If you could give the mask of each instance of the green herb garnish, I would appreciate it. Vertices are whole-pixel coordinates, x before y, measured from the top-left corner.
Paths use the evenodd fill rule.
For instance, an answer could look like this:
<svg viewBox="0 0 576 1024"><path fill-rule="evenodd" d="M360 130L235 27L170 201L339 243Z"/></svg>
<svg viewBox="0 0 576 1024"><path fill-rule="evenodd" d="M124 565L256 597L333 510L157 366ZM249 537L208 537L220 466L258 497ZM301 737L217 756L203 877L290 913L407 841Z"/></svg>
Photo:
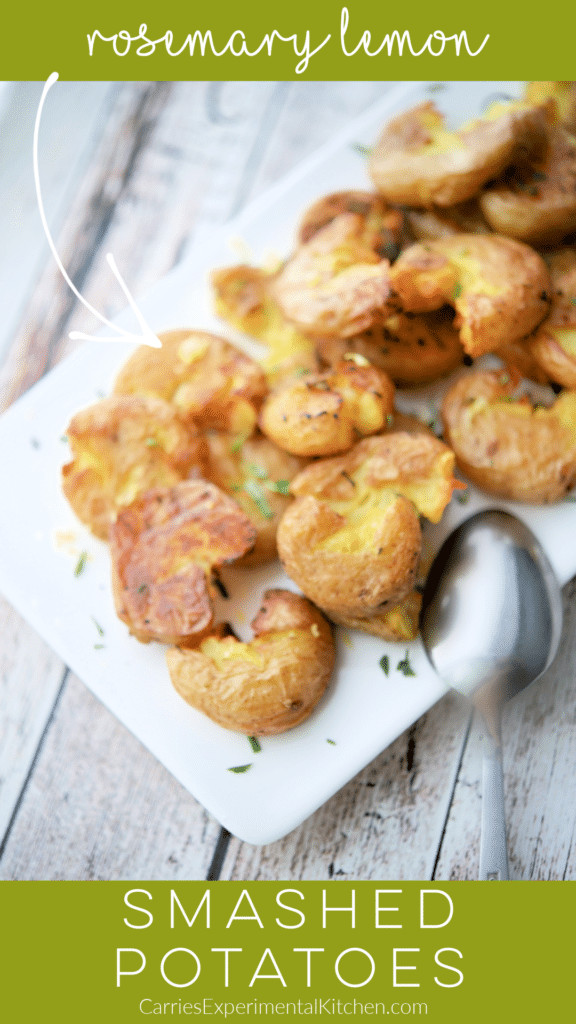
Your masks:
<svg viewBox="0 0 576 1024"><path fill-rule="evenodd" d="M88 555L86 551L83 551L80 555L77 563L74 570L74 576L79 577L83 572L85 568L87 563Z"/></svg>
<svg viewBox="0 0 576 1024"><path fill-rule="evenodd" d="M93 622L96 628L98 633L100 636L104 636L105 632L103 628L102 627L92 615L91 617Z"/></svg>
<svg viewBox="0 0 576 1024"><path fill-rule="evenodd" d="M462 505L467 503L469 499L469 493L466 489L466 491L456 491L456 497L457 501Z"/></svg>
<svg viewBox="0 0 576 1024"><path fill-rule="evenodd" d="M327 739L326 742L331 745L336 745L336 743L335 741L331 739Z"/></svg>
<svg viewBox="0 0 576 1024"><path fill-rule="evenodd" d="M156 438L152 437L147 437L145 443L148 447L155 447L159 446L159 442Z"/></svg>
<svg viewBox="0 0 576 1024"><path fill-rule="evenodd" d="M351 148L362 156L367 157L371 154L372 148L360 143L351 143Z"/></svg>
<svg viewBox="0 0 576 1024"><path fill-rule="evenodd" d="M275 482L267 480L266 482L266 486L270 491L284 495L288 495L289 493L290 481L286 480L280 480Z"/></svg>
<svg viewBox="0 0 576 1024"><path fill-rule="evenodd" d="M572 304L576 306L576 298L574 297L570 300Z"/></svg>
<svg viewBox="0 0 576 1024"><path fill-rule="evenodd" d="M149 589L149 587L147 583L141 583L137 589L137 593L140 594L144 593L145 591Z"/></svg>
<svg viewBox="0 0 576 1024"><path fill-rule="evenodd" d="M247 468L250 473L256 478L261 480L265 480L268 476L267 470L262 467L255 464L250 464Z"/></svg>
<svg viewBox="0 0 576 1024"><path fill-rule="evenodd" d="M94 649L98 650L100 649L104 649L106 645L102 644L94 644Z"/></svg>
<svg viewBox="0 0 576 1024"><path fill-rule="evenodd" d="M417 676L411 665L409 659L409 652L407 648L406 650L405 658L398 662L396 669L402 672L406 677L411 676Z"/></svg>
<svg viewBox="0 0 576 1024"><path fill-rule="evenodd" d="M240 451L245 441L245 436L238 436L230 445L230 453L234 454Z"/></svg>
<svg viewBox="0 0 576 1024"><path fill-rule="evenodd" d="M312 373L310 369L306 367L298 367L294 372L294 376L297 377L301 377L310 373Z"/></svg>
<svg viewBox="0 0 576 1024"><path fill-rule="evenodd" d="M257 753L261 752L261 745L257 737L253 736L248 736L247 738L253 752Z"/></svg>
<svg viewBox="0 0 576 1024"><path fill-rule="evenodd" d="M246 772L252 767L251 763L242 765L234 766L227 769L230 772L237 774L241 774Z"/></svg>
<svg viewBox="0 0 576 1024"><path fill-rule="evenodd" d="M274 514L258 481L249 478L244 484L244 490L253 501L263 516L268 519L272 519Z"/></svg>
<svg viewBox="0 0 576 1024"><path fill-rule="evenodd" d="M461 295L462 291L462 286L460 282L457 282L453 289L452 298L456 299Z"/></svg>
<svg viewBox="0 0 576 1024"><path fill-rule="evenodd" d="M380 659L379 664L383 671L387 677L389 673L389 655L385 655Z"/></svg>

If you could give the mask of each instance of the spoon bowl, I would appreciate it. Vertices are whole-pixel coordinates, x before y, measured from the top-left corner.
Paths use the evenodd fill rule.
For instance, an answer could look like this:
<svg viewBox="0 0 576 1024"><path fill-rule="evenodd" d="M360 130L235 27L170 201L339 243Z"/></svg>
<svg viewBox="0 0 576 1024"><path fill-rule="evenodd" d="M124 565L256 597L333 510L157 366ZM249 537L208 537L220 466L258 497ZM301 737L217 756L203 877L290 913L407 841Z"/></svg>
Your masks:
<svg viewBox="0 0 576 1024"><path fill-rule="evenodd" d="M537 539L523 522L506 512L494 509L480 512L463 523L448 537L433 563L424 589L421 628L424 647L431 663L443 681L472 700L484 718L489 746L483 765L483 817L480 868L480 878L507 878L500 729L503 705L542 674L550 665L557 651L562 629L562 607L560 587L546 555Z"/></svg>

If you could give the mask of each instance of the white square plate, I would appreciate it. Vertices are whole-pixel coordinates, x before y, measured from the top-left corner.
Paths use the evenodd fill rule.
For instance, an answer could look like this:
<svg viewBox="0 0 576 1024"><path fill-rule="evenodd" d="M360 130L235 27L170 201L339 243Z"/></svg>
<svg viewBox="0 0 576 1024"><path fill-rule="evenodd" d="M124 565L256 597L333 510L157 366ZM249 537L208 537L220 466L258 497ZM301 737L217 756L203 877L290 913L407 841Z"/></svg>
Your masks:
<svg viewBox="0 0 576 1024"><path fill-rule="evenodd" d="M407 678L396 668L406 649L368 636L339 631L337 668L329 691L308 721L290 733L263 739L261 752L254 755L246 737L224 730L187 706L171 687L160 644L140 645L115 616L110 589L108 550L78 523L60 492L59 471L69 454L62 437L71 415L109 390L116 371L132 349L130 345L89 343L68 358L27 393L0 419L0 480L4 499L0 508L0 585L7 597L112 712L227 829L250 844L268 844L295 828L442 696L445 688L429 667L419 642L410 645L410 658L416 674ZM240 236L258 261L271 252L289 253L295 224L306 205L319 196L341 188L370 187L363 160L354 144L372 144L382 124L393 114L431 96L427 84L400 83L378 103L246 209L207 245L195 250L139 304L154 330L178 326L198 327L235 337L212 313L207 274L211 268L238 262L228 239ZM576 507L567 502L548 508L531 508L499 502L525 520L542 542L563 584L576 573ZM219 617L231 620L244 640L264 587L282 585L293 587L276 565L251 571L230 570L223 576L232 597L218 608ZM481 112L489 95L519 91L518 83L450 83L433 97L454 125ZM472 491L465 507L453 501L440 526L428 530L426 543L431 552L461 519L495 502ZM425 388L404 404L406 410L429 403L437 391ZM85 570L76 578L74 569L81 551L88 554ZM248 772L235 775L229 767L252 763ZM387 677L378 664L387 653L391 669Z"/></svg>

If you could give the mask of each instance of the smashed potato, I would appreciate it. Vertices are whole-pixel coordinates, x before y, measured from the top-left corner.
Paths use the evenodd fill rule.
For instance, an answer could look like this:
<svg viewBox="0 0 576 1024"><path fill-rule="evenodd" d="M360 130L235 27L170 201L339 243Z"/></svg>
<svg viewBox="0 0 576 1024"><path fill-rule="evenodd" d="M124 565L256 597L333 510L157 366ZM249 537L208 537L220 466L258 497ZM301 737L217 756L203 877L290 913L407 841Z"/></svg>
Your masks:
<svg viewBox="0 0 576 1024"><path fill-rule="evenodd" d="M376 188L387 201L404 205L425 207L435 204L442 207L451 206L472 198L486 181L497 177L520 153L536 151L544 144L546 128L546 108L521 101L493 104L483 117L465 124L456 132L447 131L442 115L432 102L425 102L390 121L382 133L369 157L368 170Z"/></svg>
<svg viewBox="0 0 576 1024"><path fill-rule="evenodd" d="M380 259L366 238L364 218L358 214L346 213L338 216L299 247L277 276L273 285L273 293L285 317L296 324L302 331L313 336L330 334L342 337L348 337L370 326L381 317L389 295L389 261Z"/></svg>
<svg viewBox="0 0 576 1024"><path fill-rule="evenodd" d="M304 468L305 462L281 450L268 438L256 435L244 441L240 438L219 433L208 433L206 437L207 450L206 477L235 499L252 523L256 531L256 537L253 549L236 564L247 566L260 564L276 557L276 532L280 518L292 500L289 494L289 481Z"/></svg>
<svg viewBox="0 0 576 1024"><path fill-rule="evenodd" d="M277 539L280 558L287 573L307 596L332 616L360 619L377 615L404 600L414 587L421 546L420 513L435 522L439 520L456 484L453 478L454 455L443 443L427 433L392 432L363 440L345 455L313 463L293 480L291 490L296 499L286 512L279 526Z"/></svg>
<svg viewBox="0 0 576 1024"><path fill-rule="evenodd" d="M162 345L161 349L142 346L126 361L115 382L115 393L120 394L154 395L171 402L185 422L192 421L201 427L250 434L256 423L259 407L267 389L265 375L256 362L224 339L202 331L174 330L159 334Z"/></svg>
<svg viewBox="0 0 576 1024"><path fill-rule="evenodd" d="M234 636L211 636L203 640L197 650L169 649L166 656L171 679L176 690L185 701L223 727L249 735L272 735L291 729L307 718L324 693L334 667L335 649L330 627L323 615L306 599L286 590L269 590L264 594L262 606L252 625L254 640L244 644Z"/></svg>
<svg viewBox="0 0 576 1024"><path fill-rule="evenodd" d="M496 350L502 345L526 336L544 319L550 304L550 279L545 263L535 251L523 243L497 235L463 234L425 243L417 243L404 251L390 271L391 284L404 311L423 312L439 308L446 303L453 305L457 314L455 322L465 351L474 358L484 353Z"/></svg>
<svg viewBox="0 0 576 1024"><path fill-rule="evenodd" d="M344 360L332 370L321 374L309 375L304 379L290 384L270 394L264 403L260 419L261 428L276 444L292 454L307 457L336 454L351 448L360 435L374 434L382 429L393 409L394 387L387 375L358 356L358 364L354 359Z"/></svg>
<svg viewBox="0 0 576 1024"><path fill-rule="evenodd" d="M404 218L402 212L389 206L375 193L357 190L350 190L330 194L318 200L304 213L298 232L298 239L301 244L309 241L317 232L343 213L352 213L364 217L364 236L367 243L379 257L390 259L391 263L399 254L403 240Z"/></svg>
<svg viewBox="0 0 576 1024"><path fill-rule="evenodd" d="M315 372L320 369L314 341L298 330L293 324L289 323L272 295L272 284L277 273L244 264L214 271L211 278L214 291L216 313L234 327L267 345L269 352L262 364L269 382L273 386L305 371Z"/></svg>
<svg viewBox="0 0 576 1024"><path fill-rule="evenodd" d="M442 209L438 208L406 210L406 216L407 224L415 240L426 240L437 239L456 234L469 233L489 233L491 229L484 217L476 198L457 205Z"/></svg>
<svg viewBox="0 0 576 1024"><path fill-rule="evenodd" d="M422 595L416 591L412 591L402 602L383 612L369 617L349 617L331 612L329 617L338 625L374 635L386 641L407 643L416 639L419 629L419 619L422 602Z"/></svg>
<svg viewBox="0 0 576 1024"><path fill-rule="evenodd" d="M549 378L568 388L576 389L576 249L567 247L547 257L552 283L552 305L549 316L540 326L533 337L525 343L531 355Z"/></svg>
<svg viewBox="0 0 576 1024"><path fill-rule="evenodd" d="M169 490L149 491L122 512L111 530L112 585L117 614L129 627L131 633L142 642L185 643L202 635L211 627L213 619L212 597L214 593L213 580L219 567L237 560L253 547L257 531L236 503L212 484L202 480L181 482Z"/></svg>
<svg viewBox="0 0 576 1024"><path fill-rule="evenodd" d="M382 325L377 325L349 339L326 338L318 339L318 352L324 361L333 365L350 353L359 355L384 371L398 387L418 386L432 382L448 374L462 362L464 354L458 334L453 325L453 311L447 307L435 312L421 315L397 313L387 317Z"/></svg>
<svg viewBox="0 0 576 1024"><path fill-rule="evenodd" d="M112 396L76 413L66 431L74 459L62 468L62 484L64 493L79 519L88 526L95 535L106 540L119 510L128 505L150 488L172 486L196 470L198 475L202 468L204 447L193 425L185 426L168 404L158 398L130 396Z"/></svg>
<svg viewBox="0 0 576 1024"><path fill-rule="evenodd" d="M526 396L517 397L518 377L508 372L473 372L458 381L445 397L442 409L446 439L454 450L459 467L471 480L490 493L504 498L529 503L549 503L562 497L576 481L576 392L561 393L550 409L533 405Z"/></svg>
<svg viewBox="0 0 576 1024"><path fill-rule="evenodd" d="M509 168L502 179L489 187L480 195L479 202L484 216L494 231L535 245L556 244L576 228L576 138L561 127L550 129L547 146L540 159L529 161Z"/></svg>

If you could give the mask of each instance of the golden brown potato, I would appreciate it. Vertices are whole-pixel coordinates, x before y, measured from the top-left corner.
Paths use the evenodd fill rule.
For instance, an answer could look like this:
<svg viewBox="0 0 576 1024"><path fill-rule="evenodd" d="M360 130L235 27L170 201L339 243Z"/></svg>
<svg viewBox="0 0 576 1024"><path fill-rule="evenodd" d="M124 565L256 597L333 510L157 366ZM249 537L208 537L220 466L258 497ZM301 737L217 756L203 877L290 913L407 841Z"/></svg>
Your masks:
<svg viewBox="0 0 576 1024"><path fill-rule="evenodd" d="M315 336L330 334L342 337L348 337L370 326L381 318L389 295L389 261L380 259L366 239L364 218L358 214L347 213L340 215L318 231L309 241L301 245L279 273L273 285L273 293L285 317L306 333Z"/></svg>
<svg viewBox="0 0 576 1024"><path fill-rule="evenodd" d="M358 617L348 617L331 613L329 617L337 624L371 634L387 641L407 643L413 641L419 633L419 619L422 602L421 594L413 590L401 603L379 614L364 618Z"/></svg>
<svg viewBox="0 0 576 1024"><path fill-rule="evenodd" d="M211 278L217 314L237 329L266 344L269 349L268 354L261 362L270 385L275 387L282 381L309 371L315 373L319 368L315 342L301 332L292 324L287 321L272 294L272 286L277 273L246 265L239 265L214 271Z"/></svg>
<svg viewBox="0 0 576 1024"><path fill-rule="evenodd" d="M447 441L453 447L459 467L471 480L490 493L502 497L528 503L549 503L562 497L576 480L576 392L563 392L550 409L534 405L525 397L515 398L518 378L507 371L473 372L458 381L445 397L442 410Z"/></svg>
<svg viewBox="0 0 576 1024"><path fill-rule="evenodd" d="M262 407L260 425L263 432L279 446L292 454L307 457L336 454L349 449L358 440L358 436L374 434L382 429L393 409L394 387L387 375L358 356L357 360L366 365L358 365L354 359L344 360L331 370L321 374L309 375L303 380L289 384L271 393Z"/></svg>
<svg viewBox="0 0 576 1024"><path fill-rule="evenodd" d="M498 176L522 151L538 151L544 141L546 126L546 108L520 101L493 105L482 118L464 124L458 131L452 132L446 129L443 117L432 102L425 102L393 119L384 129L369 158L368 170L376 188L387 201L412 206L452 206L474 197L485 182Z"/></svg>
<svg viewBox="0 0 576 1024"><path fill-rule="evenodd" d="M422 315L399 313L388 316L382 325L377 325L349 339L327 338L318 339L318 352L324 361L333 365L351 353L360 355L389 375L395 384L400 387L418 386L432 382L448 374L462 362L464 354L457 331L453 327L454 313L448 306L438 311Z"/></svg>
<svg viewBox="0 0 576 1024"><path fill-rule="evenodd" d="M317 232L343 213L352 213L364 217L364 236L367 243L379 257L388 259L392 262L398 256L403 240L404 217L402 212L387 205L378 194L359 190L350 190L330 194L321 198L312 205L304 214L298 230L298 242L304 243L310 240Z"/></svg>
<svg viewBox="0 0 576 1024"><path fill-rule="evenodd" d="M212 484L202 480L181 482L169 490L149 491L121 513L111 530L112 585L117 614L129 626L130 632L142 642L156 641L184 644L198 638L211 627L213 619L212 597L214 593L213 580L219 567L234 561L250 550L255 541L255 528L236 503Z"/></svg>
<svg viewBox="0 0 576 1024"><path fill-rule="evenodd" d="M290 480L305 466L305 460L297 458L280 449L267 437L255 435L245 441L241 438L214 432L206 435L206 442L208 451L205 476L235 499L254 526L256 533L255 547L236 564L242 566L260 564L276 557L276 533L279 520L293 498L288 494Z"/></svg>
<svg viewBox="0 0 576 1024"><path fill-rule="evenodd" d="M576 131L576 82L562 81L535 82L528 83L525 89L525 98L527 102L542 105L552 99L555 105L555 119L570 131Z"/></svg>
<svg viewBox="0 0 576 1024"><path fill-rule="evenodd" d="M272 735L291 729L307 718L324 693L334 666L335 650L330 627L323 615L305 598L285 590L269 590L264 595L262 607L252 624L255 639L244 644L233 636L223 637L214 636L204 639L197 650L168 649L167 655L168 666L173 685L186 702L222 726L249 735Z"/></svg>
<svg viewBox="0 0 576 1024"><path fill-rule="evenodd" d="M538 362L530 350L530 339L521 339L502 346L498 350L498 357L510 368L518 372L521 376L538 383L545 384L550 383L551 377Z"/></svg>
<svg viewBox="0 0 576 1024"><path fill-rule="evenodd" d="M446 303L453 305L457 314L454 324L459 329L461 341L466 352L474 358L527 335L544 319L550 304L550 279L545 263L536 252L523 243L496 235L463 234L425 243L417 243L403 252L390 271L391 284L403 309L415 312L424 312L439 308Z"/></svg>
<svg viewBox="0 0 576 1024"><path fill-rule="evenodd" d="M566 387L576 390L576 249L566 247L547 257L552 283L552 305L549 316L539 327L534 336L527 340L526 345L531 355L548 377Z"/></svg>
<svg viewBox="0 0 576 1024"><path fill-rule="evenodd" d="M405 214L408 227L414 239L421 241L443 238L450 235L466 233L489 233L491 229L481 212L477 199L475 198L458 205L446 208L418 209L407 210Z"/></svg>
<svg viewBox="0 0 576 1024"><path fill-rule="evenodd" d="M78 412L66 430L74 460L62 468L63 491L79 519L89 527L95 535L105 540L119 510L128 505L144 492L154 487L169 487L195 471L199 475L202 467L204 447L193 425L185 426L170 405L157 398L130 396L112 396Z"/></svg>
<svg viewBox="0 0 576 1024"><path fill-rule="evenodd" d="M285 513L278 530L278 551L285 570L304 592L331 616L335 615L348 620L375 616L403 601L414 587L421 546L419 513L436 522L440 518L455 485L453 477L454 455L443 443L427 433L390 432L384 435L363 440L345 455L312 463L292 481L291 489L297 499Z"/></svg>
<svg viewBox="0 0 576 1024"><path fill-rule="evenodd" d="M489 187L478 197L483 214L494 231L535 245L556 244L576 229L576 139L560 126L550 129L546 149L540 158L510 167L502 179Z"/></svg>
<svg viewBox="0 0 576 1024"><path fill-rule="evenodd" d="M257 363L224 339L202 331L184 330L172 330L159 335L162 345L161 350L142 345L125 363L115 383L115 393L120 394L156 395L172 403L185 422L191 421L202 427L250 435L255 426L259 407L267 389L264 373Z"/></svg>

